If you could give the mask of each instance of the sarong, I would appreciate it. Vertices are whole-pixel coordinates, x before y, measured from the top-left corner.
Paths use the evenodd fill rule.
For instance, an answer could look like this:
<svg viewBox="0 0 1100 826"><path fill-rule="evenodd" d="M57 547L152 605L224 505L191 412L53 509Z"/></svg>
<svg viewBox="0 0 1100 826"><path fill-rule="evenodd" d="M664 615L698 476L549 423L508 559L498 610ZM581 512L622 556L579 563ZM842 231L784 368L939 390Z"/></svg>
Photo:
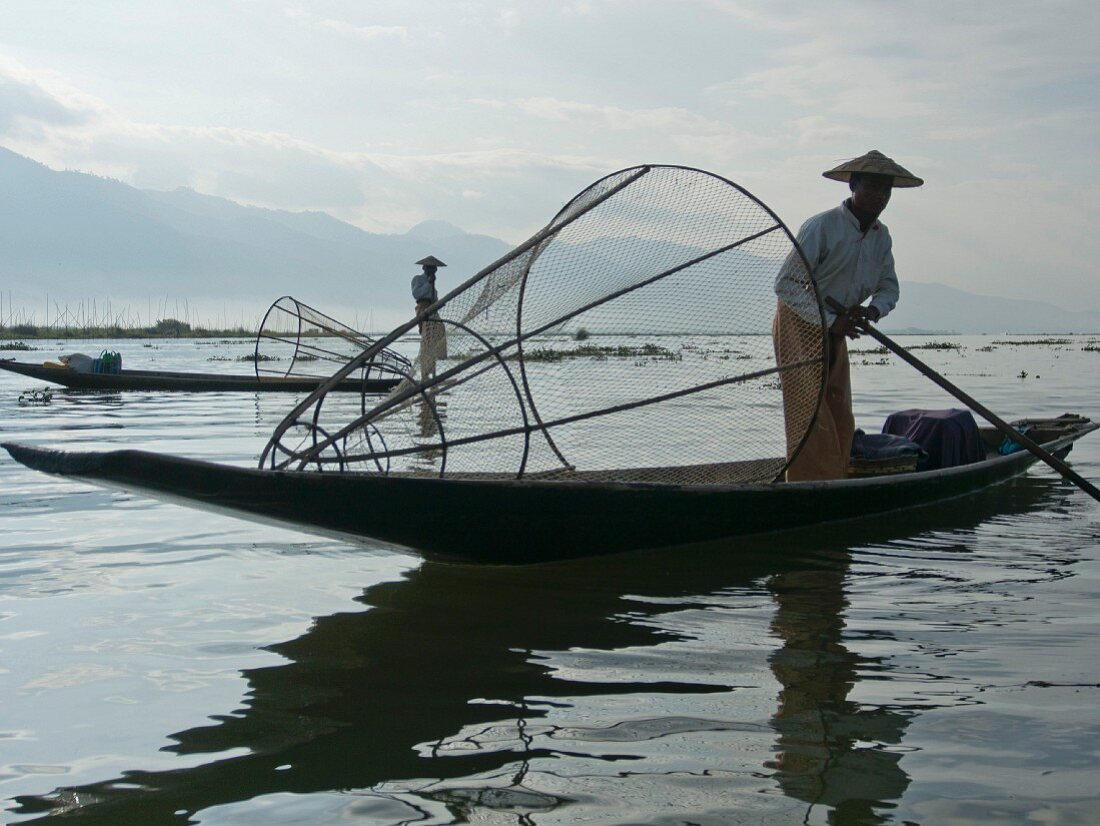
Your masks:
<svg viewBox="0 0 1100 826"><path fill-rule="evenodd" d="M436 371L436 361L447 358L447 338L444 323L436 316L423 318L420 326L421 336L419 355L418 356L422 375L425 379L434 375Z"/></svg>
<svg viewBox="0 0 1100 826"><path fill-rule="evenodd" d="M423 333L423 328L425 316L425 312L434 302L427 299L417 300L415 307L415 314L419 320L418 325L418 331Z"/></svg>
<svg viewBox="0 0 1100 826"><path fill-rule="evenodd" d="M786 472L786 481L800 481L842 479L847 477L851 447L855 429L852 411L849 358L845 336L829 334L828 338L829 366L825 392L805 442ZM820 374L817 369L793 369L780 374L783 395L788 459L798 449L816 398ZM777 362L780 366L807 359L819 358L821 334L820 327L804 320L783 303L779 302L773 324L773 340Z"/></svg>

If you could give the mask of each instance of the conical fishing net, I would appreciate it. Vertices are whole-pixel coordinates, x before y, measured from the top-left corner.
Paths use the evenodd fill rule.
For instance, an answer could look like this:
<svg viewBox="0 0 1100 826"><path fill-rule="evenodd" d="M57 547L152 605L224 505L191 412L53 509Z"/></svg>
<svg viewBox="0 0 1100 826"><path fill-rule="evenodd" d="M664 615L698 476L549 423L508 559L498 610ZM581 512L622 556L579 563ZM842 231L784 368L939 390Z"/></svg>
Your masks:
<svg viewBox="0 0 1100 826"><path fill-rule="evenodd" d="M375 343L374 339L289 296L283 296L274 302L265 314L257 336L255 350L255 370L258 379L289 377L320 380L328 378L337 368L332 365L345 366ZM380 348L369 359L362 361L353 378L383 379L407 375L411 368L410 359L388 348Z"/></svg>
<svg viewBox="0 0 1100 826"><path fill-rule="evenodd" d="M787 228L767 207L734 183L701 170L671 166L639 166L608 175L573 198L541 232L437 301L420 320L411 320L368 348L279 424L261 459L261 467L486 478L720 485L778 479L812 423L824 385L826 360L822 309L802 255ZM413 364L394 391L362 413L326 389L391 344L416 349ZM785 311L798 318L794 335L772 340L779 291Z"/></svg>

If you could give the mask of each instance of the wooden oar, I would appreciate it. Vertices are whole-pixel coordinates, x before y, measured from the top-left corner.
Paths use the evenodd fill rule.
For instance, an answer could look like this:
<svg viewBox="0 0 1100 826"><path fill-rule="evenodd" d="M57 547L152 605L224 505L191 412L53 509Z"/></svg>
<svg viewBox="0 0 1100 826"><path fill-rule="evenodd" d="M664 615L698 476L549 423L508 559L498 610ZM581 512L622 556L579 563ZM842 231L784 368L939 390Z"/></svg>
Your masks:
<svg viewBox="0 0 1100 826"><path fill-rule="evenodd" d="M1061 460L1048 452L1035 442L1012 427L974 399L867 322L858 328L866 333L980 415L1011 439L1019 444L1098 501L1100 501L1100 489L1082 477ZM849 310L834 299L826 297L825 302L838 314L845 315Z"/></svg>

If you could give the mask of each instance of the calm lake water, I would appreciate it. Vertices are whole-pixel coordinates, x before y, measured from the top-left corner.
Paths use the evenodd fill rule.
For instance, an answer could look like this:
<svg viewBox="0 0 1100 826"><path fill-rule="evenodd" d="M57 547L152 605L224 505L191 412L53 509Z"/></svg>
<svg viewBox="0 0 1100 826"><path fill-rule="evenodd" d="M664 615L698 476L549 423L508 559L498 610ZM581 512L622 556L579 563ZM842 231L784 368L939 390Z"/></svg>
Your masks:
<svg viewBox="0 0 1100 826"><path fill-rule="evenodd" d="M553 565L501 568L433 564L410 554L265 526L60 480L27 470L3 455L0 470L0 822L21 824L60 813L101 824L660 824L1095 823L1100 789L1100 504L1041 465L1018 481L948 505L804 532L760 537L741 547L621 555ZM41 383L0 373L0 439L87 450L129 446L250 466L295 397L280 394L82 394L57 391L48 403L20 403L19 395ZM899 337L904 346L950 341L959 349L920 350L917 354L1004 418L1077 412L1100 420L1100 343L1095 337ZM251 342L181 341L36 343L40 352L2 354L36 362L75 350L122 349L126 367L244 373ZM893 356L853 355L857 424L871 432L895 409L958 407L951 397ZM1079 441L1069 460L1084 477L1100 482L1100 433Z"/></svg>

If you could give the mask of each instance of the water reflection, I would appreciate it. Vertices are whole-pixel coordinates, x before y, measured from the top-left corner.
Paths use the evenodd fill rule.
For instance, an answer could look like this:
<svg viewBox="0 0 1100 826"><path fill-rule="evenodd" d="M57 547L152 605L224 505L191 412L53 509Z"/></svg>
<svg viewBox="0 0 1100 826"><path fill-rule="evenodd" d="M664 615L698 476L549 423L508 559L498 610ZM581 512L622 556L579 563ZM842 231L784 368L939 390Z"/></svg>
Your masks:
<svg viewBox="0 0 1100 826"><path fill-rule="evenodd" d="M427 400L417 403L417 415L418 435L423 439L431 439L439 434L439 422L434 407Z"/></svg>
<svg viewBox="0 0 1100 826"><path fill-rule="evenodd" d="M791 571L770 578L767 585L777 604L772 628L784 644L770 656L771 668L781 686L773 724L777 733L776 758L768 763L784 792L793 798L834 809L839 823L880 823L874 808L900 798L908 785L908 777L899 765L901 754L888 748L899 743L910 716L888 708L864 708L848 698L862 669L872 664L853 655L843 644L844 611L848 604L844 590L845 571L840 569Z"/></svg>
<svg viewBox="0 0 1100 826"><path fill-rule="evenodd" d="M657 784L637 811L655 813L662 807L649 743L726 733L740 753L698 754L686 776L750 779L745 797L776 787L807 823L815 806L832 811L831 822L877 823L909 785L897 748L916 709L861 705L850 698L860 676L877 665L845 648L846 585L853 548L936 521L952 528L972 526L1004 508L1004 496L991 495L904 516L879 529L838 525L827 538L807 531L733 548L714 546L523 568L492 568L426 563L403 580L370 587L360 599L370 610L319 617L306 634L273 647L287 662L243 672L249 686L245 706L206 725L175 733L169 750L208 761L173 771L132 771L108 781L17 800L19 815L68 813L91 823L179 823L209 809L272 795L343 791L340 816L370 822L463 822L478 810L492 810L516 824L568 820L569 807L586 805L583 796L545 780L583 774L625 786L645 798L647 784ZM658 663L624 669L611 681L600 668L563 670L546 652L585 652L595 662L626 652L656 652L671 644L696 645L702 636L674 619L693 607L710 613L719 595L733 611L718 615L730 640L736 635L737 610L761 600L771 616L754 643L775 643L759 652L776 685L761 687L772 700L770 722L754 723L730 671L693 679ZM556 722L588 698L607 698L610 706L632 695L655 698L649 717L624 716L612 724L562 726ZM692 716L689 698L706 695L729 705L729 720ZM1043 507L1049 488L1035 484L1012 488L1018 510ZM733 769L746 754L756 770ZM650 771L643 784L626 778Z"/></svg>

